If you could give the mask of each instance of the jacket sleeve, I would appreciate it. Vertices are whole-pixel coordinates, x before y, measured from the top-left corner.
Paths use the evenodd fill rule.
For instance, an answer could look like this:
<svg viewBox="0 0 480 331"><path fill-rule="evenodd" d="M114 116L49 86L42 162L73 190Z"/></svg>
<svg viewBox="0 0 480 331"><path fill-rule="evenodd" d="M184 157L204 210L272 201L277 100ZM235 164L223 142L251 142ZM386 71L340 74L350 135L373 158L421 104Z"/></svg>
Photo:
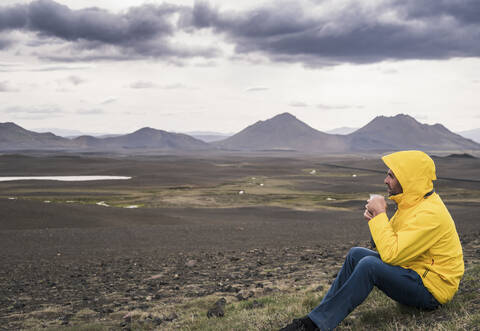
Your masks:
<svg viewBox="0 0 480 331"><path fill-rule="evenodd" d="M370 220L368 224L382 261L392 265L403 265L414 259L429 249L437 240L440 226L439 222L426 211L414 216L404 221L401 228L396 232L394 232L391 224L388 219L386 213L380 214Z"/></svg>

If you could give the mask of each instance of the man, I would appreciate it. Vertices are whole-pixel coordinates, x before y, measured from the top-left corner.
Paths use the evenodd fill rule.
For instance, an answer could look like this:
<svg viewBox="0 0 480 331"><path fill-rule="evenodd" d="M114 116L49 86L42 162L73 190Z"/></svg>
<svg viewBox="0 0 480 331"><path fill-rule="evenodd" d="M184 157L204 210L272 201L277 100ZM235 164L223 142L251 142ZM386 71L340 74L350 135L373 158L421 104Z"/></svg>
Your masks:
<svg viewBox="0 0 480 331"><path fill-rule="evenodd" d="M394 216L389 220L386 213L386 203L383 197L376 196L368 200L364 216L367 221L378 252L358 247L350 250L342 267L331 287L319 305L305 317L296 320L281 330L330 330L335 328L354 308L362 303L375 286L391 298L405 305L431 310L451 300L457 290L464 271L464 265L461 245L453 220L441 199L434 191L432 181L436 179L434 162L428 155L419 151L400 151L381 158L389 169L384 182L387 186L389 198L396 202L398 208Z"/></svg>

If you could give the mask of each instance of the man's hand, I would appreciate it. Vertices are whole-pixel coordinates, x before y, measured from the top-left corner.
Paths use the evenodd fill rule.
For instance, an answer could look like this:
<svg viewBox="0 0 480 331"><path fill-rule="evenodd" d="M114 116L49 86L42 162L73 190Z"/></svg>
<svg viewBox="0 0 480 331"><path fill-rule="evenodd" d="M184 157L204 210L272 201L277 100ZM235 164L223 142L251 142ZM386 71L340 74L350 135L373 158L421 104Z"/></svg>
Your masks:
<svg viewBox="0 0 480 331"><path fill-rule="evenodd" d="M364 216L365 220L369 221L369 220L373 218L373 215L367 210L369 209L365 209Z"/></svg>
<svg viewBox="0 0 480 331"><path fill-rule="evenodd" d="M386 212L386 207L387 207L384 196L377 195L366 201L368 202L365 206L366 210L364 214L364 217L368 220L384 212ZM366 218L369 217L371 218Z"/></svg>

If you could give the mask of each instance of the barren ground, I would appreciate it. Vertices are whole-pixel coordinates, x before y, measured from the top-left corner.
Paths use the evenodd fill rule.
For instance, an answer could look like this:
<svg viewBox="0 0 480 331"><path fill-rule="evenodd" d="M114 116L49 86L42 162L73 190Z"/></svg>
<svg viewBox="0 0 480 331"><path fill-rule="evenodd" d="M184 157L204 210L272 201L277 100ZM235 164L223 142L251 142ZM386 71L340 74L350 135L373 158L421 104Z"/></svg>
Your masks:
<svg viewBox="0 0 480 331"><path fill-rule="evenodd" d="M148 310L156 306L167 312L163 319L152 318L152 328L172 329L181 312L168 310L175 304L210 295L224 296L231 301L313 283L328 283L335 274L349 248L355 245L368 246L369 232L361 213L369 193L382 193L385 168L379 160L352 156L326 158L279 156L243 156L239 155L110 157L60 155L40 156L2 155L0 159L1 176L54 175L110 175L133 176L129 181L70 182L0 182L0 329L6 330L73 325L98 320L114 328L129 328L123 316L131 310ZM463 158L435 158L438 176L465 180L437 180L436 187L454 218L463 243L466 263L478 263L480 256L479 234L480 190L479 179L480 160ZM102 200L111 207L96 205ZM135 209L124 208L131 205L139 206ZM335 167L331 164L358 169Z"/></svg>

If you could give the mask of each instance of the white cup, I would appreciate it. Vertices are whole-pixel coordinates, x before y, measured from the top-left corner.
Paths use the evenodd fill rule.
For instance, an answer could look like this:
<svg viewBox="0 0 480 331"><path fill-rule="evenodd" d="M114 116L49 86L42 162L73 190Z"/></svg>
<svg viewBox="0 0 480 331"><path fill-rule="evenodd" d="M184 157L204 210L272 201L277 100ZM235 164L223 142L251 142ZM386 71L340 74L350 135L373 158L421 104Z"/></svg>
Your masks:
<svg viewBox="0 0 480 331"><path fill-rule="evenodd" d="M372 200L373 198L378 196L379 197L385 198L381 195L377 194L370 194L369 200Z"/></svg>

